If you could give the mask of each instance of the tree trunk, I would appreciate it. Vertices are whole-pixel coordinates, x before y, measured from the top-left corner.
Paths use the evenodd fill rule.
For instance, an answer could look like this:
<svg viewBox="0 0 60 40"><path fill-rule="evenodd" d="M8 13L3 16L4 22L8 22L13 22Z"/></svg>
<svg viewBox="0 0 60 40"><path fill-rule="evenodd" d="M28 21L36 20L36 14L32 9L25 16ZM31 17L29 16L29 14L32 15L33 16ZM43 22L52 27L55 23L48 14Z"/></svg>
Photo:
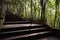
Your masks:
<svg viewBox="0 0 60 40"><path fill-rule="evenodd" d="M0 0L0 26L4 25L3 24L3 22L2 11L3 0Z"/></svg>
<svg viewBox="0 0 60 40"><path fill-rule="evenodd" d="M41 21L42 23L46 23L45 20L45 10L46 0L41 0L41 8L42 6L41 15Z"/></svg>

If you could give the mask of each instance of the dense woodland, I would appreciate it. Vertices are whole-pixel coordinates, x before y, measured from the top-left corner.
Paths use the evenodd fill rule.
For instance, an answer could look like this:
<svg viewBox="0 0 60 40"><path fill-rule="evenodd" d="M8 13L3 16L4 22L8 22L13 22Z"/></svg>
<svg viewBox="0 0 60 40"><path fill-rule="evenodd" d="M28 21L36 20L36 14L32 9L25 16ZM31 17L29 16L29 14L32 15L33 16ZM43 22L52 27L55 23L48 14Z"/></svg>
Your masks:
<svg viewBox="0 0 60 40"><path fill-rule="evenodd" d="M1 8L0 13L0 24L1 22L5 21L6 11L8 11L12 13L17 15L23 19L28 20L33 20L41 22L39 21L41 21L48 24L49 25L53 28L60 29L60 0L1 0L0 3L0 10ZM2 19L1 20L1 18L2 18ZM3 18L3 21L2 20Z"/></svg>

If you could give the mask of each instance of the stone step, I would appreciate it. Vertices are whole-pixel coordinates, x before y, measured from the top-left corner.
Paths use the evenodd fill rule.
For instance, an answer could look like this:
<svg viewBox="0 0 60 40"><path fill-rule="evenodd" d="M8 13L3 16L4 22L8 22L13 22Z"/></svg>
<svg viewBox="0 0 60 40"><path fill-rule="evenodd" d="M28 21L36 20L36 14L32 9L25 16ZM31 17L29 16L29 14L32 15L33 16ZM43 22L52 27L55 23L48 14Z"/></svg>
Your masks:
<svg viewBox="0 0 60 40"><path fill-rule="evenodd" d="M11 25L4 25L1 29L2 32L4 32L7 31L5 32L12 31L21 30L34 28L39 28L44 27L40 24L13 24Z"/></svg>
<svg viewBox="0 0 60 40"><path fill-rule="evenodd" d="M46 28L42 28L44 27L40 28L35 28L29 29L19 30L9 31L1 32L0 34L6 34L11 33L20 32L31 31L42 30L46 30Z"/></svg>
<svg viewBox="0 0 60 40"><path fill-rule="evenodd" d="M20 39L21 39L33 37L37 37L38 34L40 37L45 35L50 33L52 31L46 31L44 32L39 32L28 34L21 35L9 37L8 38L4 38L4 40L12 40L17 39L15 40ZM40 36L40 35L41 35L42 36Z"/></svg>

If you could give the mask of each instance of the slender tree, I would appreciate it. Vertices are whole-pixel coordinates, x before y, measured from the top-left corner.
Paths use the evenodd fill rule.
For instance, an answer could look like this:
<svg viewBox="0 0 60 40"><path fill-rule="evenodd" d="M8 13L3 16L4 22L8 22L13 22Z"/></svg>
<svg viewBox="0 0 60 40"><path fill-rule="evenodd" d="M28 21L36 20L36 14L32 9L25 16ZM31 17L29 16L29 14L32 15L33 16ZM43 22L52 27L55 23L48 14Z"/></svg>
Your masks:
<svg viewBox="0 0 60 40"><path fill-rule="evenodd" d="M56 0L56 5L55 3L56 7L55 15L54 26L55 28L56 26L55 27L56 23L56 22L58 11L58 4L59 4L58 0Z"/></svg>
<svg viewBox="0 0 60 40"><path fill-rule="evenodd" d="M42 23L45 23L45 12L46 0L41 0L41 8L42 6L41 13L41 19Z"/></svg>

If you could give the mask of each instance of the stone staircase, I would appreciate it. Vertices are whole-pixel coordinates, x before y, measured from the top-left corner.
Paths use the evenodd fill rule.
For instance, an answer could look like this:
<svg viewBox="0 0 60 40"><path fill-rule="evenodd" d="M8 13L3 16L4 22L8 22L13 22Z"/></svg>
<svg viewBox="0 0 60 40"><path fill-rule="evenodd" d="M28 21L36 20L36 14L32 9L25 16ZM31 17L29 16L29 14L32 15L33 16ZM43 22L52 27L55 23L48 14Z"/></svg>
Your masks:
<svg viewBox="0 0 60 40"><path fill-rule="evenodd" d="M33 40L39 38L46 37L52 35L51 33L53 32L51 30L47 25L43 24L7 24L9 25L4 25L1 29L0 36L0 40L19 40L17 39L25 40L29 40L27 39Z"/></svg>

